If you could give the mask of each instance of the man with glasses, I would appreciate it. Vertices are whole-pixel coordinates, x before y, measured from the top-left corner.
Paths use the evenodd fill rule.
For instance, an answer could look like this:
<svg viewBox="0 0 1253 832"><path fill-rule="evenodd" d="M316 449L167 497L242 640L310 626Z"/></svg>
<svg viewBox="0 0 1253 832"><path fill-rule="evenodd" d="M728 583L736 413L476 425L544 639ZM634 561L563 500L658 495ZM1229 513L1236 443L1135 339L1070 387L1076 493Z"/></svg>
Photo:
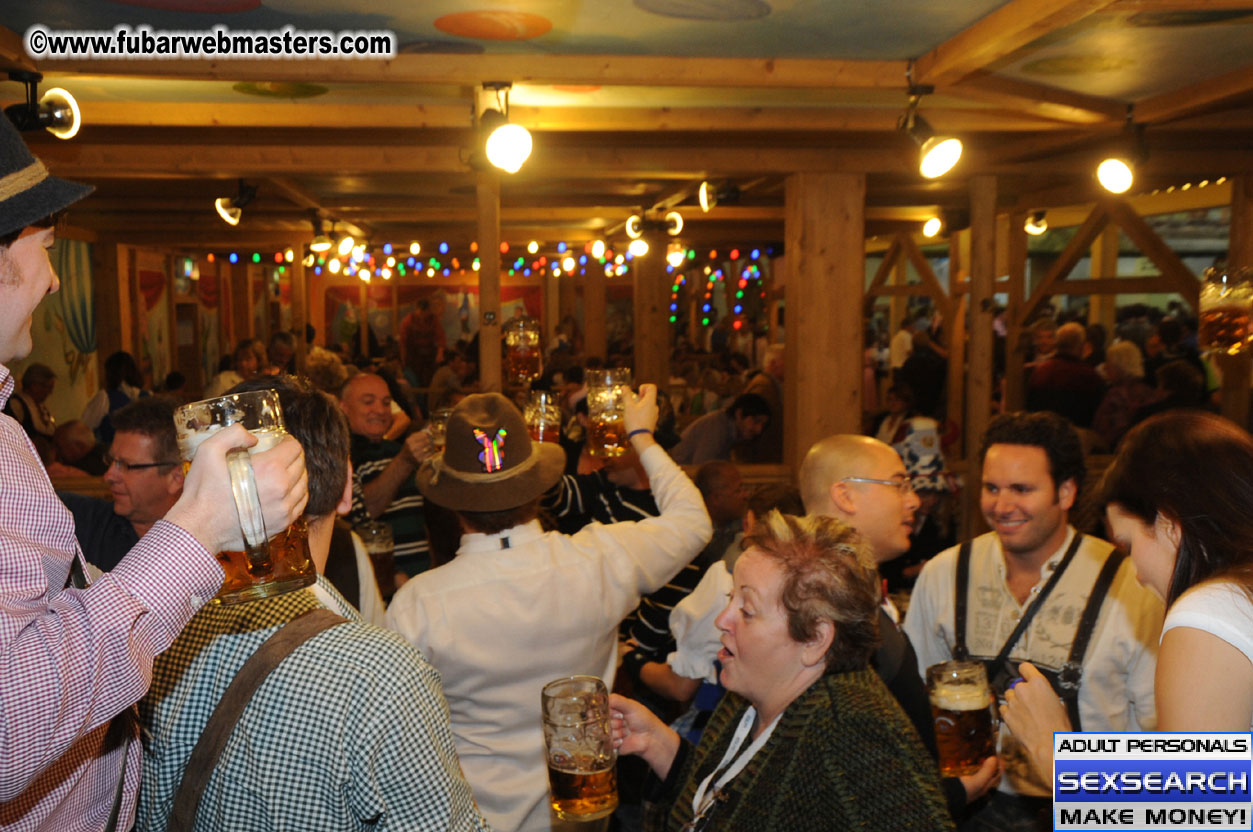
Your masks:
<svg viewBox="0 0 1253 832"><path fill-rule="evenodd" d="M1069 711L1074 730L1113 732L1152 730L1156 724L1153 689L1157 645L1163 614L1162 603L1136 582L1134 569L1108 542L1080 533L1067 522L1086 474L1079 436L1067 419L1050 412L1004 414L994 419L985 433L979 453L981 472L980 508L992 531L937 555L925 565L915 586L904 628L917 652L919 670L953 659L982 661L999 697L1019 677L1018 664L1028 660L1046 676ZM1034 773L1022 746L1003 730L998 751L1006 774L998 790L958 827L964 830L1045 830L1052 829L1051 788Z"/></svg>
<svg viewBox="0 0 1253 832"><path fill-rule="evenodd" d="M58 494L74 516L76 534L88 561L102 571L110 571L151 527L166 514L183 492L184 472L178 449L174 421L175 403L162 397L147 397L136 400L112 415L115 434L106 460L109 464L104 476L112 496L112 502L66 493Z"/></svg>

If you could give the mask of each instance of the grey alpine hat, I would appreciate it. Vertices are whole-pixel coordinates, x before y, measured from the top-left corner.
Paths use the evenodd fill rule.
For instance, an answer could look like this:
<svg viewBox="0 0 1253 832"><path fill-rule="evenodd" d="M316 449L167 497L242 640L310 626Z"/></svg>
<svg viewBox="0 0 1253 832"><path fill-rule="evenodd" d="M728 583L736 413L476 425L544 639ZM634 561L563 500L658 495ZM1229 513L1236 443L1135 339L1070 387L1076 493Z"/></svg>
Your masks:
<svg viewBox="0 0 1253 832"><path fill-rule="evenodd" d="M51 176L44 164L31 153L18 131L6 116L0 115L0 237L22 229L64 209L89 194L94 187Z"/></svg>

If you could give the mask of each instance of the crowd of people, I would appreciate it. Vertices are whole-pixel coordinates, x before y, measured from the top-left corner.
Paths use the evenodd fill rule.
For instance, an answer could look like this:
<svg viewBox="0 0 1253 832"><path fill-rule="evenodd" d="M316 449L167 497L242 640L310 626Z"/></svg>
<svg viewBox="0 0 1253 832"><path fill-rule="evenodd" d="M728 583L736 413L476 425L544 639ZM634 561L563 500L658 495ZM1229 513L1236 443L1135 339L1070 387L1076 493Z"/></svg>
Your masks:
<svg viewBox="0 0 1253 832"><path fill-rule="evenodd" d="M536 389L552 394L563 411L560 443L532 440L519 400L475 390L473 347L447 343L429 302L404 321L399 350L361 367L336 351L312 345L300 376L293 334L240 342L204 395L275 391L290 435L251 459L267 529L303 522L318 578L308 589L234 605L210 603L224 579L215 554L243 547L227 473L227 452L256 442L239 426L210 437L185 466L175 437L176 380L149 394L131 355L108 357L103 388L78 421L56 426L45 406L56 375L30 364L18 392L8 367L0 367L0 471L0 827L60 830L565 830L551 812L539 690L555 678L589 675L607 680L620 800L615 830L1049 830L1052 731L1243 730L1253 724L1252 441L1246 431L1205 410L1209 373L1178 315L1108 345L1078 323L1036 323L1026 411L997 415L971 458L987 533L959 543L944 516L960 483L945 467L944 356L938 320L908 319L888 345L886 368L868 345L866 386L885 402L860 434L829 435L809 448L793 482L747 488L737 463L782 460L783 347L768 345L754 373L728 353L689 368L669 390L645 383L624 398L625 448L608 460L589 453L587 392L574 329ZM59 284L48 258L57 215L90 189L49 176L5 119L0 121L0 366L31 352L30 313ZM929 667L952 660L982 663L1004 716L997 747L960 776L945 776L925 679ZM1089 452L1118 449L1093 498L1106 511L1107 532L1076 529L1072 516L1088 483ZM111 501L54 492L50 477L103 476ZM382 521L392 530L393 557L377 560L354 531Z"/></svg>

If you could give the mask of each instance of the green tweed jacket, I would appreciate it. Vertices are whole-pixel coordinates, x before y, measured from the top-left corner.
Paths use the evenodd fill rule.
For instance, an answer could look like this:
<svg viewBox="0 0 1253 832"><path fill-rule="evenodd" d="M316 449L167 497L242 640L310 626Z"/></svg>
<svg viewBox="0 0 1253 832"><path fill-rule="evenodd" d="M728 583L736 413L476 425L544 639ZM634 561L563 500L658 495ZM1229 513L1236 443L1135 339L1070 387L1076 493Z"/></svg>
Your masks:
<svg viewBox="0 0 1253 832"><path fill-rule="evenodd" d="M832 830L882 830L886 832L909 832L913 830L953 830L953 823L945 804L935 763L923 747L913 727L873 669L825 675L788 707L768 742L723 790L725 797L710 816L706 832L828 832ZM661 804L650 818L650 829L678 832L692 819L692 799L699 784L719 763L749 702L730 692L715 709L696 750L685 744L657 795Z"/></svg>

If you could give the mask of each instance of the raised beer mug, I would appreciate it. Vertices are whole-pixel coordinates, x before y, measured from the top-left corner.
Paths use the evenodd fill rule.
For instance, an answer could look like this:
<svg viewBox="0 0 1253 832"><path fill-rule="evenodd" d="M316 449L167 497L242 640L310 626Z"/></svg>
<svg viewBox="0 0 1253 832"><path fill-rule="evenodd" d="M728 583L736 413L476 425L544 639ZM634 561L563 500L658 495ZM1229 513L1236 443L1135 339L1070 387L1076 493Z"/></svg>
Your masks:
<svg viewBox="0 0 1253 832"><path fill-rule="evenodd" d="M1203 274L1199 298L1199 317L1198 342L1201 349L1217 351L1231 355L1236 355L1246 350L1253 335L1250 330L1250 313L1253 308L1253 268L1224 268L1212 267Z"/></svg>
<svg viewBox="0 0 1253 832"><path fill-rule="evenodd" d="M994 701L983 664L975 661L951 661L928 667L926 681L933 714L941 775L945 777L959 777L977 772L985 758L996 754L997 729L994 714Z"/></svg>
<svg viewBox="0 0 1253 832"><path fill-rule="evenodd" d="M598 457L616 457L625 453L627 441L625 422L625 411L626 397L631 393L631 370L622 368L586 372L588 415L590 424L587 445L590 455Z"/></svg>
<svg viewBox="0 0 1253 832"><path fill-rule="evenodd" d="M561 432L561 412L554 393L537 391L532 393L524 411L524 417L528 427L528 431L533 441L542 442L558 443Z"/></svg>
<svg viewBox="0 0 1253 832"><path fill-rule="evenodd" d="M540 376L542 369L542 361L539 323L536 319L526 316L511 318L503 327L503 333L506 349L505 379L507 383L519 386L528 384Z"/></svg>
<svg viewBox="0 0 1253 832"><path fill-rule="evenodd" d="M259 440L251 449L235 449L227 454L227 463L241 535L241 550L218 552L217 559L227 577L214 602L233 604L273 596L305 587L316 581L316 570L309 555L306 524L303 517L278 534L270 534L265 525L260 499L250 459L251 453L260 453L277 445L286 434L277 391L263 390L229 395L183 405L175 411L175 426L181 458L189 465L201 443L218 431L238 423L243 425Z"/></svg>
<svg viewBox="0 0 1253 832"><path fill-rule="evenodd" d="M617 753L613 747L607 689L601 679L591 676L573 676L549 682L542 690L542 716L552 808L560 819L575 821L590 821L609 816L617 807L616 763Z"/></svg>

